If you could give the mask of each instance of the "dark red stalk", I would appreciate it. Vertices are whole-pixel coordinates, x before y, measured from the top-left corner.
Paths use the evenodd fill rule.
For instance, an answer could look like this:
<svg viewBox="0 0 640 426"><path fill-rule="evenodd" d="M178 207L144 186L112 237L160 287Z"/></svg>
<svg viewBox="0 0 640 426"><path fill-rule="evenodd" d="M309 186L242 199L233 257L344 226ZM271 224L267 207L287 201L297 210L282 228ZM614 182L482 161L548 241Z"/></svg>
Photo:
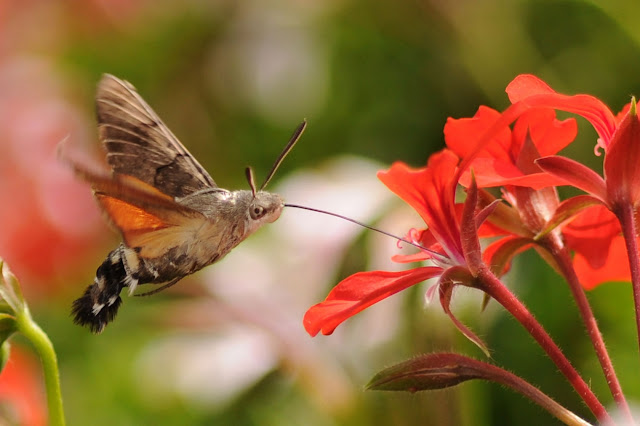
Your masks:
<svg viewBox="0 0 640 426"><path fill-rule="evenodd" d="M615 401L620 410L627 416L629 421L633 424L633 418L628 404L624 395L610 357L607 350L601 333L598 326L583 288L580 283L572 264L571 258L566 248L555 238L550 235L539 243L549 250L568 284L573 296L600 363L608 385Z"/></svg>
<svg viewBox="0 0 640 426"><path fill-rule="evenodd" d="M506 286L490 271L488 267L484 266L479 270L476 278L479 282L478 288L482 289L499 303L518 320L548 355L571 384L592 412L600 422L611 422L611 418L601 403L584 380L571 364L542 326L528 310Z"/></svg>
<svg viewBox="0 0 640 426"><path fill-rule="evenodd" d="M633 205L626 203L619 206L614 211L621 225L622 231L624 237L630 268L636 316L636 322L638 333L638 343L640 347L640 262L636 237L637 233Z"/></svg>

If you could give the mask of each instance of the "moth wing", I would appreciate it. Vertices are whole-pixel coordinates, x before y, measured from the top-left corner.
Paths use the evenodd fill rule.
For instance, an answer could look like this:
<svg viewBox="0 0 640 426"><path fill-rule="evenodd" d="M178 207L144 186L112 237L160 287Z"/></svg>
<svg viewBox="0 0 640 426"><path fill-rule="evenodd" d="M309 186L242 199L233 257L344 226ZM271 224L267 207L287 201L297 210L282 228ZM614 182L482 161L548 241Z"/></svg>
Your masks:
<svg viewBox="0 0 640 426"><path fill-rule="evenodd" d="M182 212L167 210L162 206L148 202L142 207L105 194L96 194L96 198L103 209L107 214L112 223L119 229L126 245L138 251L139 255L144 258L155 258L160 257L173 247L181 246L194 238L198 229L207 221L204 217L193 215L186 215Z"/></svg>
<svg viewBox="0 0 640 426"><path fill-rule="evenodd" d="M120 231L127 246L137 250L140 256L146 258L153 258L161 256L173 247L180 246L193 237L202 226L207 223L207 219L199 212L176 202L173 198L133 176L123 175L111 175L92 171L77 163L71 162L76 174L91 184L96 199L112 224Z"/></svg>
<svg viewBox="0 0 640 426"><path fill-rule="evenodd" d="M107 151L107 160L114 173L132 176L164 193L177 198L183 197L199 190L217 187L214 181L206 171L179 141L147 103L142 98L131 84L106 73L97 86L96 102L99 136Z"/></svg>

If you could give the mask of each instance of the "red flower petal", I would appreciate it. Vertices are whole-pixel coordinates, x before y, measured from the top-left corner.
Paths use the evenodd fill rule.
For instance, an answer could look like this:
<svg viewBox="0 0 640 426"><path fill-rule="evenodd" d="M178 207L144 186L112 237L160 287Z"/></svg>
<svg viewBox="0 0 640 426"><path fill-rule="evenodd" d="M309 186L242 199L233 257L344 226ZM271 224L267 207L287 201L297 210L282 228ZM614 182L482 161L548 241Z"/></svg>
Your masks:
<svg viewBox="0 0 640 426"><path fill-rule="evenodd" d="M512 105L502 112L500 116L486 131L482 132L480 138L473 138L474 141L471 149L467 153L460 164L458 170L458 174L461 174L467 170L471 164L482 151L487 149L488 144L493 140L512 123L525 113L531 109L528 105L521 103L517 103Z"/></svg>
<svg viewBox="0 0 640 426"><path fill-rule="evenodd" d="M514 256L530 248L534 244L530 238L524 238L516 236L507 236L496 241L487 246L483 253L484 264L491 265L492 272L498 276L501 276L508 272L511 266L511 261Z"/></svg>
<svg viewBox="0 0 640 426"><path fill-rule="evenodd" d="M444 134L447 147L456 153L459 157L464 158L470 154L474 147L471 143L475 141L478 135L486 131L500 118L501 114L497 111L485 106L480 106L475 115L471 118L466 118L458 119L448 118L444 128ZM507 126L497 131L492 137L491 143L487 144L484 148L478 155L484 157L510 162L509 153L509 148L511 144L511 131Z"/></svg>
<svg viewBox="0 0 640 426"><path fill-rule="evenodd" d="M532 189L537 190L553 186L559 186L566 183L557 177L544 173L537 173L526 175L514 167L512 172L497 171L493 176L489 175L481 175L483 169L477 170L474 164L473 169L474 173L477 173L477 181L479 187L486 188L511 185L515 186L528 187ZM468 186L468 178L469 174L465 174L461 179L461 183L465 186ZM506 177L511 173L513 177Z"/></svg>
<svg viewBox="0 0 640 426"><path fill-rule="evenodd" d="M606 281L630 280L629 266L623 239L620 235L621 231L619 223L612 212L603 205L596 205L584 210L572 221L563 227L563 234L568 247L575 252L574 259L574 267L582 285L587 289L591 289L597 285Z"/></svg>
<svg viewBox="0 0 640 426"><path fill-rule="evenodd" d="M581 284L586 290L590 290L605 282L616 281L630 281L631 277L625 243L623 237L615 237L610 242L606 254L603 254L601 249L594 258L594 256L588 257L579 252L574 255L573 265ZM598 259L601 260L594 264L591 260ZM592 241L591 244L598 244Z"/></svg>
<svg viewBox="0 0 640 426"><path fill-rule="evenodd" d="M545 225L544 229L539 232L538 237L551 232L588 208L594 205L599 205L604 208L600 200L590 195L579 195L563 201L555 210L552 216Z"/></svg>
<svg viewBox="0 0 640 426"><path fill-rule="evenodd" d="M470 166L475 175L478 187L488 187L508 185L528 186L537 189L561 184L558 178L542 173L533 162L536 158L557 153L575 139L577 128L575 120L557 120L553 109L534 108L523 112L517 121L512 132L506 125L496 130L494 135L488 139L483 148L478 152ZM483 134L501 118L501 113L486 107L480 107L474 117L455 120L450 118L445 126L444 132L447 146L464 159L474 150L474 145L478 134ZM465 186L469 187L470 173L467 169L460 182ZM522 156L527 141L531 146L526 152L532 155Z"/></svg>
<svg viewBox="0 0 640 426"><path fill-rule="evenodd" d="M427 168L413 169L402 163L394 163L388 171L379 172L378 177L386 186L416 210L421 216L436 239L451 258L463 264L464 260L460 244L460 236L455 204L455 191L457 184L456 171L459 158L451 151L446 149L430 156Z"/></svg>
<svg viewBox="0 0 640 426"><path fill-rule="evenodd" d="M535 76L530 74L521 74L514 78L511 83L507 86L506 91L512 103L518 102L530 96L544 94L557 94L547 83Z"/></svg>
<svg viewBox="0 0 640 426"><path fill-rule="evenodd" d="M310 308L305 315L303 321L304 327L311 336L315 336L320 331L326 335L331 334L337 326L350 317L379 301L420 282L438 276L442 273L442 268L436 267L422 267L414 269L398 272L376 271L356 273L337 284L324 301Z"/></svg>
<svg viewBox="0 0 640 426"><path fill-rule="evenodd" d="M519 151L526 138L530 138L537 150L538 156L546 156L555 154L570 144L575 138L577 134L577 124L575 119L558 120L555 113L552 109L542 108L535 108L523 114L516 122L513 129L513 140L517 145L510 150L514 151L516 147Z"/></svg>
<svg viewBox="0 0 640 426"><path fill-rule="evenodd" d="M567 185L571 185L584 191L600 199L603 203L607 203L607 191L604 179L591 169L584 165L578 162L565 157L557 156L551 156L539 159L535 162L546 172L563 179Z"/></svg>
<svg viewBox="0 0 640 426"><path fill-rule="evenodd" d="M531 107L548 107L578 114L586 119L593 125L606 147L616 130L616 119L610 109L601 101L593 96L581 94L570 96L557 93L542 80L532 75L525 74L516 77L507 87L506 91L512 103L523 103Z"/></svg>

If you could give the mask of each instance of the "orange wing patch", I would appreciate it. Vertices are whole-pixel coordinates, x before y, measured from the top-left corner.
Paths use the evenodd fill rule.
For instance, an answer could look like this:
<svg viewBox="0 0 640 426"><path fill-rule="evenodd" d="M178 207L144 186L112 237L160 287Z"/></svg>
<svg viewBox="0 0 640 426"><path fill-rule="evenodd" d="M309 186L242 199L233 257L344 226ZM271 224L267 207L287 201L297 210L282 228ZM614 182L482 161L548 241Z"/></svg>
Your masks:
<svg viewBox="0 0 640 426"><path fill-rule="evenodd" d="M128 246L138 250L139 257L152 258L160 257L173 247L182 245L194 238L198 230L203 224L203 219L196 217L190 217L174 211L160 209L156 206L149 206L149 211L142 207L136 206L119 199L103 194L95 194L96 198L113 223L121 232L123 239Z"/></svg>
<svg viewBox="0 0 640 426"><path fill-rule="evenodd" d="M165 222L158 217L138 207L116 198L102 194L95 194L96 198L102 207L109 216L115 225L121 230L124 235L131 235L152 232L172 225Z"/></svg>

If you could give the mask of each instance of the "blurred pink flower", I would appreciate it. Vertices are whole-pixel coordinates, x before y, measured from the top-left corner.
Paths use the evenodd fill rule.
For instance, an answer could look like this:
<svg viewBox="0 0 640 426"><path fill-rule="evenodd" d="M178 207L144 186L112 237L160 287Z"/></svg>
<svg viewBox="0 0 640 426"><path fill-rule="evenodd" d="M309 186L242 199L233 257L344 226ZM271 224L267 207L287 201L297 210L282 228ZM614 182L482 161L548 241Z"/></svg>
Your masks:
<svg viewBox="0 0 640 426"><path fill-rule="evenodd" d="M85 259L92 254L91 247L99 247L100 235L106 235L101 227L99 215L88 189L77 181L56 157L56 145L66 137L83 140L89 139L85 118L67 101L50 69L43 63L31 60L15 60L0 67L0 206L0 254L12 267L24 284L27 293L45 293L56 288L52 281L62 282Z"/></svg>

